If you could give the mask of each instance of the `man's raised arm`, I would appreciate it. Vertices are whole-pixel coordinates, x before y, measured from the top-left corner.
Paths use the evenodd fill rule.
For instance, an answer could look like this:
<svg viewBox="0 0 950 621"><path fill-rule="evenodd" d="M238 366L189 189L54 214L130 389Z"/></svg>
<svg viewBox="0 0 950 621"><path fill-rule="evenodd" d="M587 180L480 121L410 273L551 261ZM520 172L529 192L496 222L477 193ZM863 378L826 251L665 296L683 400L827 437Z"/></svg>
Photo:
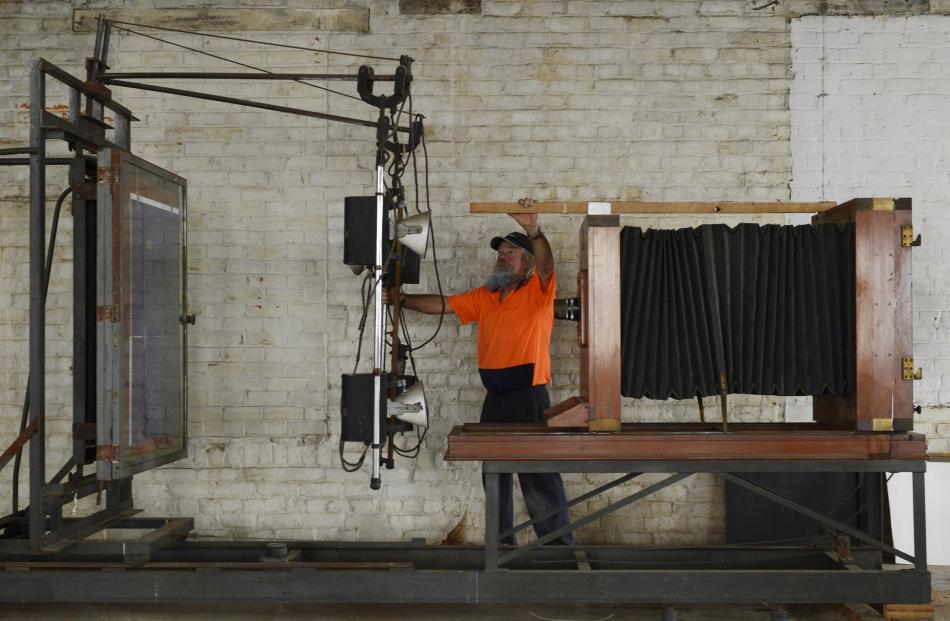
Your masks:
<svg viewBox="0 0 950 621"><path fill-rule="evenodd" d="M400 299L400 305L407 309L428 314L450 314L454 312L452 308L448 303L448 297L435 294L406 294L399 291ZM383 294L383 303L390 304L394 298L394 290L384 289Z"/></svg>
<svg viewBox="0 0 950 621"><path fill-rule="evenodd" d="M537 213L511 213L511 217L521 225L532 244L533 253L536 261L535 269L542 283L542 288L546 287L555 270L555 262L551 248L548 241L541 230ZM519 200L519 204L525 207L530 207L534 201L531 197Z"/></svg>

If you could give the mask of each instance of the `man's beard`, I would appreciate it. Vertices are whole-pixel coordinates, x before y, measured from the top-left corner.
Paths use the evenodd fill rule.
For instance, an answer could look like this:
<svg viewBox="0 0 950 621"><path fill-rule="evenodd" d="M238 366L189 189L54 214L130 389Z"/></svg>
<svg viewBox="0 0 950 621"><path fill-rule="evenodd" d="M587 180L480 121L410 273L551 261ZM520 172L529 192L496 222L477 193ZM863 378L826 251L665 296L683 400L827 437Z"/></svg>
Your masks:
<svg viewBox="0 0 950 621"><path fill-rule="evenodd" d="M505 290L509 288L516 282L517 278L516 274L512 271L509 265L503 262L497 262L493 271L486 279L485 285L491 292L495 292Z"/></svg>

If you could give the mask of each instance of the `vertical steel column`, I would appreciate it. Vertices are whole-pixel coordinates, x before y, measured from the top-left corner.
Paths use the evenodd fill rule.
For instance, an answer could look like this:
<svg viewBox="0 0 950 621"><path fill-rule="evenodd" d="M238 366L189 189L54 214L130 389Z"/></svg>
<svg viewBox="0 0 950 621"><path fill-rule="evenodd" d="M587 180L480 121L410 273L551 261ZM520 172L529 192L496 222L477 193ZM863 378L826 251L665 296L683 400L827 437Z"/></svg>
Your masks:
<svg viewBox="0 0 950 621"><path fill-rule="evenodd" d="M116 112L115 128L114 139L115 143L124 149L130 151L130 119L122 113Z"/></svg>
<svg viewBox="0 0 950 621"><path fill-rule="evenodd" d="M30 441L29 460L30 493L29 518L30 548L35 551L40 549L45 531L45 519L42 496L45 479L45 314L43 295L45 276L45 131L42 125L45 106L45 77L38 59L31 62L30 79L30 191L29 246L30 250L29 359L30 379L29 386L31 422L36 422L36 432Z"/></svg>
<svg viewBox="0 0 950 621"><path fill-rule="evenodd" d="M383 227L385 215L384 202L384 165L378 155L376 173L376 219L374 281L374 370L373 429L371 452L371 489L377 490L381 488L380 464L382 441L381 442L382 431L380 427L380 401L382 394L383 340L384 334L382 293L383 285L383 243L388 240L383 240Z"/></svg>
<svg viewBox="0 0 950 621"><path fill-rule="evenodd" d="M494 571L498 569L498 556L500 521L499 511L500 497L500 474L496 472L483 472L484 479L486 502L485 527L485 570Z"/></svg>
<svg viewBox="0 0 950 621"><path fill-rule="evenodd" d="M73 245L73 361L73 461L81 467L84 462L85 440L79 430L86 421L87 391L87 378L90 371L86 362L88 347L86 328L87 315L86 292L87 277L86 272L86 241L87 213L85 207L85 199L81 197L81 192L73 191L72 198L74 228ZM69 169L69 186L76 188L85 181L85 165L83 149L77 145ZM81 96L78 90L69 88L69 122L79 125L81 113Z"/></svg>
<svg viewBox="0 0 950 621"><path fill-rule="evenodd" d="M924 472L914 471L912 475L912 483L914 527L914 560L915 568L920 571L927 571L926 525L925 486Z"/></svg>

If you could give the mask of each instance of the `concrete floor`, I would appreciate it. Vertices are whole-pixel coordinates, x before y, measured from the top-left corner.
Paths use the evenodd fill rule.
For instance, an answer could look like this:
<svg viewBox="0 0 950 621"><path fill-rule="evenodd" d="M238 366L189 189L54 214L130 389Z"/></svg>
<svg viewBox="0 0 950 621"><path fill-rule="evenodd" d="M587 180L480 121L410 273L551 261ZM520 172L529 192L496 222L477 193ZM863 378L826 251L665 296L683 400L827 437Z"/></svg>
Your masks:
<svg viewBox="0 0 950 621"><path fill-rule="evenodd" d="M672 621L664 618L664 608L660 606L565 605L526 605L514 606L492 605L276 605L106 605L83 604L79 605L22 605L0 606L0 618L4 621L94 621L205 621L209 620L252 621L320 620L325 621L642 621ZM780 617L773 606L690 605L677 607L678 621L777 621ZM863 605L841 606L790 606L785 609L788 619L795 621L880 621L885 618L871 608ZM934 621L950 621L950 566L932 567Z"/></svg>

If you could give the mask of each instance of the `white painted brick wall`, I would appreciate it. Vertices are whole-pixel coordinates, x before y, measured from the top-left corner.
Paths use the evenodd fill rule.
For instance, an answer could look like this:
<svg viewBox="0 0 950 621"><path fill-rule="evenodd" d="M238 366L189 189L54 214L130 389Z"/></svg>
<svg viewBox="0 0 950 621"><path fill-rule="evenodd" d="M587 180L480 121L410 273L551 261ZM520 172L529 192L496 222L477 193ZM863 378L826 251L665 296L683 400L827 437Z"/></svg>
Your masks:
<svg viewBox="0 0 950 621"><path fill-rule="evenodd" d="M386 472L382 491L369 491L367 474L344 474L337 458L339 375L352 370L359 312L358 281L342 263L342 199L373 191L372 130L220 104L116 89L116 96L143 120L133 126L134 152L189 179L189 295L199 323L190 331L190 442L188 459L135 478L136 503L150 515L194 515L201 536L362 540L441 539L467 510L470 542L482 539L482 495L478 465L441 460L451 426L477 419L482 395L475 366L474 328L448 320L436 342L416 357L432 406L432 427L419 459ZM787 200L792 176L788 91L792 76L789 26L785 16L751 12L739 2L486 2L481 16L399 16L396 2L360 3L371 8L371 33L229 33L294 44L360 52L415 56L414 108L426 114L432 200L443 283L449 292L478 285L492 258L485 239L514 227L506 216L470 216L469 201L513 200L526 194L557 200ZM70 31L71 4L49 1L0 4L0 139L20 144L27 139L27 63L40 54L80 76L94 36ZM0 168L0 444L12 440L26 379L27 253L26 175ZM594 543L710 543L724 539L722 488L709 478L697 477L582 530L578 540ZM71 281L68 251L59 255L49 299L48 417L50 471L60 466L68 440L70 405ZM254 48L248 44L167 34L168 39L274 70L343 71L361 62L345 57ZM287 105L371 118L366 105L297 84L170 84ZM221 70L226 65L151 41L114 33L113 66L116 70L174 69ZM542 219L557 256L562 296L576 292L578 216ZM557 325L554 334L554 400L577 392L575 326ZM626 407L625 416L642 420L695 420L695 405L645 402ZM735 397L735 419L781 419L783 400ZM680 217L628 217L628 225L675 227L714 220ZM918 285L918 310L940 318L946 296L923 294ZM577 495L605 478L567 476L568 494ZM437 323L433 318L413 317L413 340L428 338ZM153 3L131 0L82 6L147 7ZM945 356L933 354L932 373L950 373ZM434 273L428 264L418 291L435 289ZM69 249L72 223L66 217L58 245ZM617 491L576 511L589 512L618 497ZM49 175L51 194L65 182L60 170ZM372 351L368 337L363 346L363 370ZM656 478L648 475L628 488L644 487ZM0 476L5 493L11 476L8 467ZM937 387L934 403L946 403Z"/></svg>
<svg viewBox="0 0 950 621"><path fill-rule="evenodd" d="M914 355L916 366L923 368L924 379L915 383L915 402L923 407L914 428L928 435L930 452L950 452L950 274L946 241L950 231L950 217L945 209L950 196L947 143L950 138L950 60L945 53L950 40L950 16L910 17L807 17L792 21L792 65L794 76L789 98L791 112L792 196L794 200L832 199L838 201L857 196L912 196L915 233L922 233L923 245L913 250Z"/></svg>

